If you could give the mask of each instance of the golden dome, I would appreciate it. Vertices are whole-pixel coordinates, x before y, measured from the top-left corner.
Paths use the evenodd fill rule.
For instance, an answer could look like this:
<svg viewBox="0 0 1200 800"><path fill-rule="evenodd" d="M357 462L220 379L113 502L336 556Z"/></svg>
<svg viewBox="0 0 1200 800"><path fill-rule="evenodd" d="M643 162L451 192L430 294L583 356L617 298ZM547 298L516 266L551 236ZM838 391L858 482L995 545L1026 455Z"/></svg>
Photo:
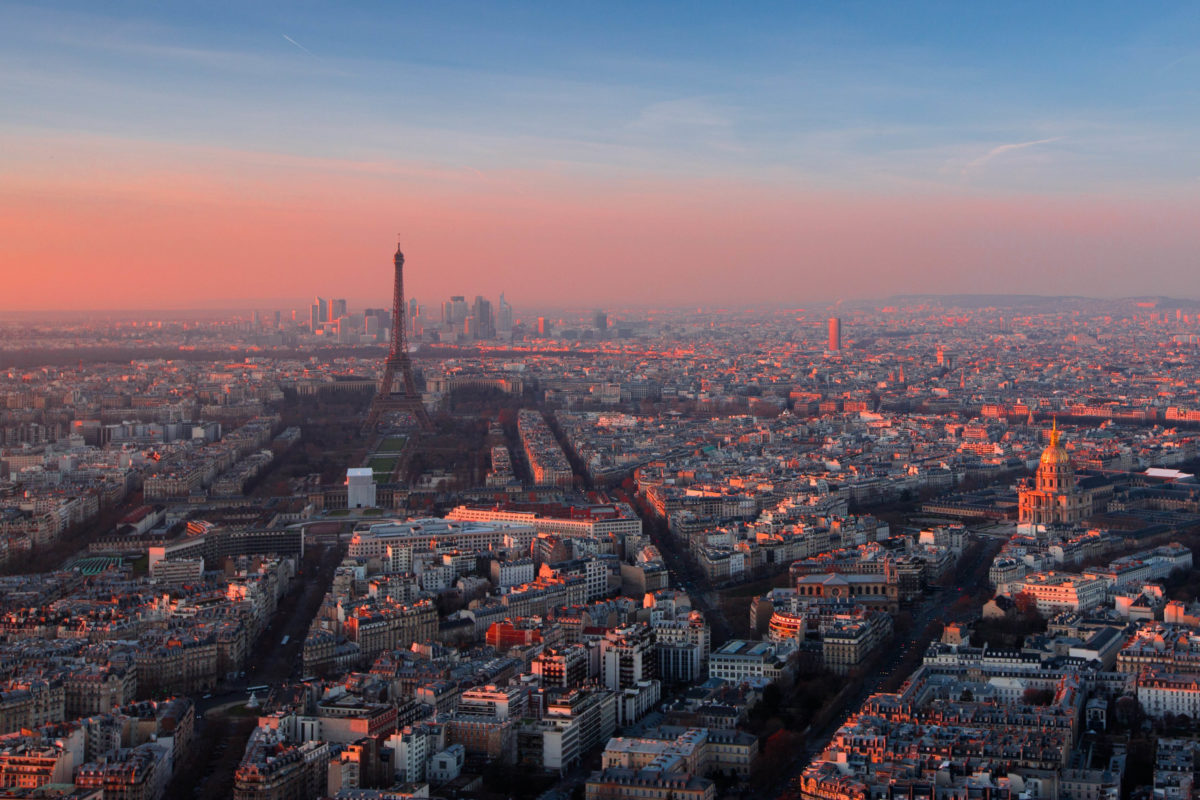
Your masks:
<svg viewBox="0 0 1200 800"><path fill-rule="evenodd" d="M1069 453L1061 446L1056 447L1047 447L1043 452L1040 458L1040 464L1049 466L1068 465L1072 462Z"/></svg>
<svg viewBox="0 0 1200 800"><path fill-rule="evenodd" d="M1071 465L1071 460L1070 455L1064 447L1060 444L1059 435L1055 421L1050 434L1050 440L1048 445L1044 450L1040 458L1040 465L1049 466Z"/></svg>

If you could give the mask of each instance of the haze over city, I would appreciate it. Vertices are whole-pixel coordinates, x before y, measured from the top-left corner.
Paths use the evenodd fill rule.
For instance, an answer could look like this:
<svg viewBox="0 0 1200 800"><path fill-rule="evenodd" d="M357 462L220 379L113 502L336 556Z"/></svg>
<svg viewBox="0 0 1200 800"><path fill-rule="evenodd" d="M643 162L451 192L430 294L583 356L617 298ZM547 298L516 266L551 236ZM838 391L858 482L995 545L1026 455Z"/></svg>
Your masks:
<svg viewBox="0 0 1200 800"><path fill-rule="evenodd" d="M426 299L469 289L540 305L626 302L649 305L801 305L903 292L1032 292L1113 296L1143 294L1148 280L1187 297L1196 295L1200 170L1196 155L1200 18L1193 4L1159 4L1137 11L1124 4L710 4L293 4L7 3L0 7L0 209L6 309L187 308L297 303L337 276L337 291L361 307L387 298L388 284L379 248L400 233L410 258L409 294Z"/></svg>
<svg viewBox="0 0 1200 800"><path fill-rule="evenodd" d="M1200 7L1193 4L765 3L0 3L0 800L1197 800L1200 796L1200 167Z"/></svg>

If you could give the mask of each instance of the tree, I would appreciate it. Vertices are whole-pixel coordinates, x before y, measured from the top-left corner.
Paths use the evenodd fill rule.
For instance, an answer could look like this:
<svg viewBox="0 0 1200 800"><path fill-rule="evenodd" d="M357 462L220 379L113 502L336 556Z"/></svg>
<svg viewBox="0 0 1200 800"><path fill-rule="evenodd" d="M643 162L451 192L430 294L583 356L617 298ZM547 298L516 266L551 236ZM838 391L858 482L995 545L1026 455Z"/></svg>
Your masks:
<svg viewBox="0 0 1200 800"><path fill-rule="evenodd" d="M1051 689L1041 689L1034 687L1030 687L1024 690L1023 699L1024 704L1039 706L1048 706L1054 701L1055 692Z"/></svg>
<svg viewBox="0 0 1200 800"><path fill-rule="evenodd" d="M1026 615L1037 612L1036 605L1036 601L1031 595L1023 591L1012 596L1012 600L1016 606L1019 613Z"/></svg>
<svg viewBox="0 0 1200 800"><path fill-rule="evenodd" d="M782 693L777 683L771 682L763 689L762 702L768 709L778 709L782 702Z"/></svg>
<svg viewBox="0 0 1200 800"><path fill-rule="evenodd" d="M1124 695L1116 701L1114 715L1118 723L1126 728L1136 729L1140 727L1144 718L1144 714L1139 702L1134 695Z"/></svg>
<svg viewBox="0 0 1200 800"><path fill-rule="evenodd" d="M781 773L790 766L799 749L800 737L796 734L781 728L773 733L767 740L762 749L761 760L761 768L757 770L755 776L760 786L765 787L771 785Z"/></svg>
<svg viewBox="0 0 1200 800"><path fill-rule="evenodd" d="M1127 768L1122 780L1122 789L1121 796L1130 798L1132 787L1143 786L1150 784L1153 780L1153 772L1155 760L1156 739L1135 738L1130 740L1127 746L1126 764Z"/></svg>

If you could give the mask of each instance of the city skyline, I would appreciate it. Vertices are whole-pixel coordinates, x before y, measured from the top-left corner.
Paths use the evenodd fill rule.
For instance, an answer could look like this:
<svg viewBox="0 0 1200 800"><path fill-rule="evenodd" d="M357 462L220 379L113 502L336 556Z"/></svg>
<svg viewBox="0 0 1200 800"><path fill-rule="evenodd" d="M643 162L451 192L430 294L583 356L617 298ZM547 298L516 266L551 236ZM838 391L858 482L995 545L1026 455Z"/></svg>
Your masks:
<svg viewBox="0 0 1200 800"><path fill-rule="evenodd" d="M0 796L148 800L1039 800L1200 797L1200 225L1199 5L1094 3L798 2L583 3L168 3L0 2L0 541Z"/></svg>
<svg viewBox="0 0 1200 800"><path fill-rule="evenodd" d="M1013 800L1037 780L1072 795L1112 799L1196 784L1200 553L1200 303L1012 298L1004 309L965 296L953 310L925 297L830 313L738 311L628 313L597 309L568 321L539 315L505 333L507 306L454 294L406 339L403 255L393 255L393 307L361 315L334 293L313 297L308 321L273 314L180 321L3 321L0 380L0 661L0 774L27 782L143 797L248 800L448 797L470 781L462 796L642 800L649 794L711 800L742 795L789 800L954 794Z"/></svg>
<svg viewBox="0 0 1200 800"><path fill-rule="evenodd" d="M388 264L378 255L399 229L410 259L412 296L507 292L537 307L570 305L586 279L587 305L814 305L902 292L1040 292L1107 297L1144 294L1149 280L1191 296L1198 177L1193 153L1196 11L1185 4L1133 11L1114 5L970 9L923 5L902 9L880 5L709 7L685 20L671 7L582 9L456 7L331 9L94 7L66 4L0 8L7 116L0 130L4 230L0 259L9 266L5 310L210 307L238 298L281 298L281 286L320 285L323 275L344 277L344 296L361 307L387 297Z"/></svg>

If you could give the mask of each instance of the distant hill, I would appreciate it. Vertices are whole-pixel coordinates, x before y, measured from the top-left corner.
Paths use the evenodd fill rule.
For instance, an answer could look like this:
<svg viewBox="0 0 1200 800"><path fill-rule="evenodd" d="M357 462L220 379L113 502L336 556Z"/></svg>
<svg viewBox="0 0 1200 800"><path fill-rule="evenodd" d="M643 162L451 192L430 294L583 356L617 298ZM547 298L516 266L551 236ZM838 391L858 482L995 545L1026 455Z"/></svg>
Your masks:
<svg viewBox="0 0 1200 800"><path fill-rule="evenodd" d="M1173 310L1177 308L1194 309L1200 306L1200 301L1159 296L1150 296L1119 298L1093 298L1081 296L1048 296L1028 294L901 294L873 301L872 306L887 305L904 306L926 305L967 310L991 308L1014 310L1025 310L1046 312L1056 310L1105 310L1129 310L1140 307L1150 310Z"/></svg>

